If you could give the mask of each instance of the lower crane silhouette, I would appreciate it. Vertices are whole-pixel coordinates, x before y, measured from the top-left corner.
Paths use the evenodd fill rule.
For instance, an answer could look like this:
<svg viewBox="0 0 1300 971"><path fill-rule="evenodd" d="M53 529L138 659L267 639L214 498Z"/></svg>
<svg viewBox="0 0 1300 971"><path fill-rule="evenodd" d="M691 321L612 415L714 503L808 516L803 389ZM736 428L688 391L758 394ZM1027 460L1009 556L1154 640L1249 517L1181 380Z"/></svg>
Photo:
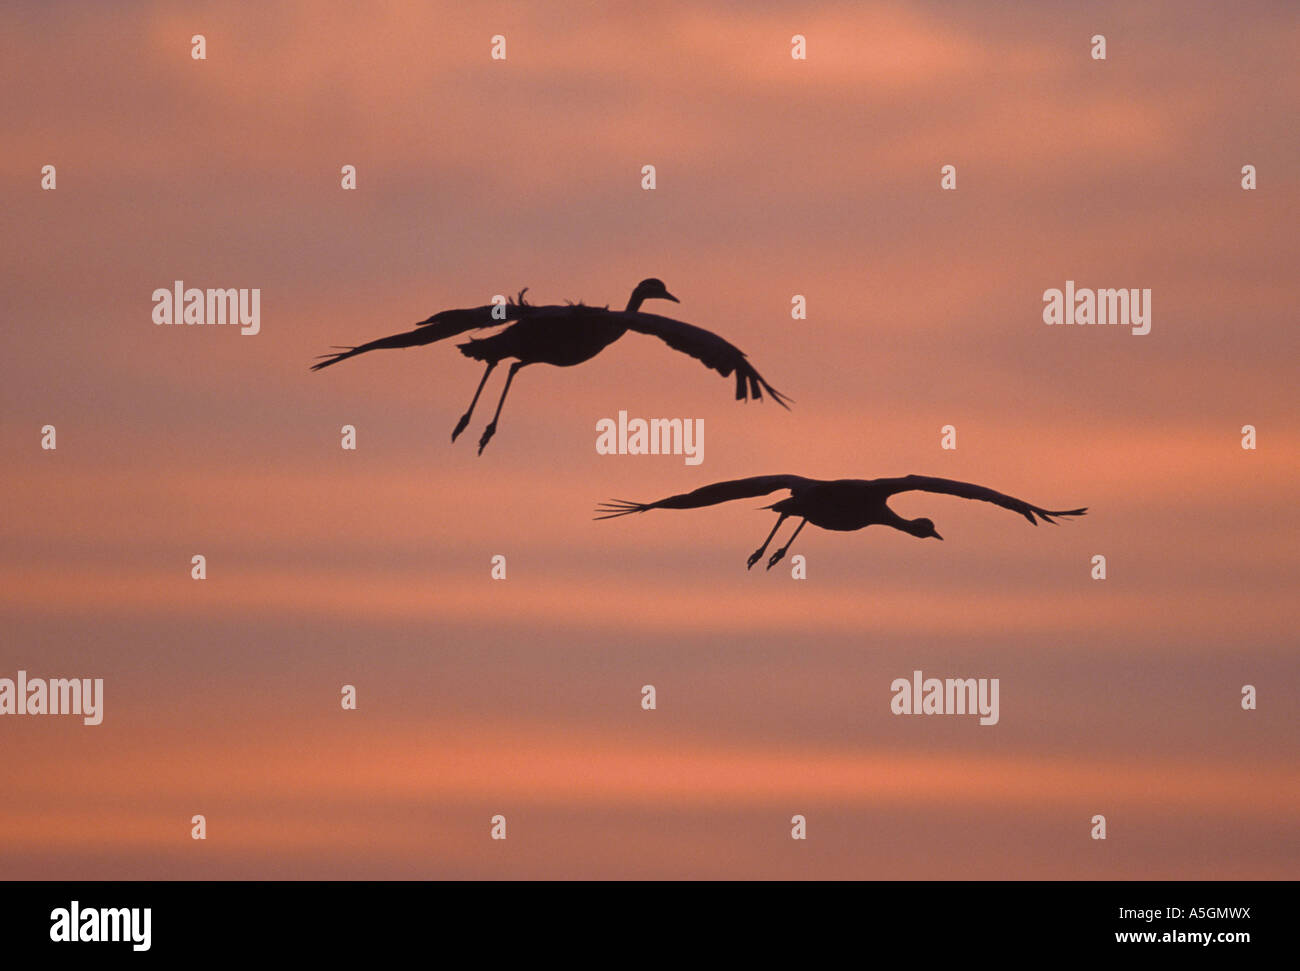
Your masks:
<svg viewBox="0 0 1300 971"><path fill-rule="evenodd" d="M820 480L793 475L768 475L721 482L646 504L619 500L599 504L596 519L607 519L655 509L683 509L703 507L789 489L792 495L764 508L776 511L780 516L762 545L748 559L749 569L761 558L784 521L790 517L802 518L787 542L769 557L767 570L783 558L797 535L808 522L827 530L854 531L873 525L887 525L920 538L942 539L930 518L909 520L898 515L886 504L889 498L901 492L923 491L989 502L1018 513L1037 526L1036 517L1053 524L1055 517L1082 516L1087 509L1047 510L988 488L954 480L917 475L869 480L854 479Z"/></svg>
<svg viewBox="0 0 1300 971"><path fill-rule="evenodd" d="M415 329L326 355L311 370L317 370L372 350L422 346L473 330L516 322L498 333L457 345L463 355L486 363L486 369L470 403L452 433L453 442L467 426L489 376L502 359L513 358L496 411L479 442L479 455L496 431L500 413L514 377L521 368L538 362L566 368L585 362L631 330L660 338L670 347L690 355L725 377L736 374L736 400L761 399L765 391L784 408L788 399L770 386L747 360L745 353L716 334L691 324L639 311L645 299L661 299L679 302L658 278L649 278L636 285L623 312L581 304L537 305L526 304L522 290L517 301L443 311L417 324Z"/></svg>

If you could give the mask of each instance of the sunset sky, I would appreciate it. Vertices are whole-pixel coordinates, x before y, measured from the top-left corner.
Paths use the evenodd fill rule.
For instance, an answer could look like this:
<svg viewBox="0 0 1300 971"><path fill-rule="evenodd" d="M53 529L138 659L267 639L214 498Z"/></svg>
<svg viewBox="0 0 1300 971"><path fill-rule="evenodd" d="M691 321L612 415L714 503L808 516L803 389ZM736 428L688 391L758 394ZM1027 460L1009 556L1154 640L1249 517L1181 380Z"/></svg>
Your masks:
<svg viewBox="0 0 1300 971"><path fill-rule="evenodd" d="M8 94L0 103L5 348L0 400L0 676L104 678L104 724L56 717L0 717L0 878L1295 878L1300 871L1300 742L1297 257L1297 8L1277 3L301 3L16 3L0 12ZM637 280L657 275L682 302L646 306L724 335L795 405L733 401L733 384L650 337L631 334L581 367L524 369L481 458L474 447L505 377L499 368L466 435L448 440L483 371L453 344L375 353L311 374L313 358L527 286L533 301L623 305ZM893 503L902 516L934 518L943 544L884 529L799 534L809 578L744 566L773 523L769 499L592 522L599 500L653 500L715 481L774 472L829 478L930 474L980 483L1050 508L1090 507L1081 520L1038 527L988 504L911 492ZM1000 678L1001 721L891 715L890 682L920 669L928 676ZM153 325L151 293L178 280L195 287L261 288L261 332ZM1043 325L1043 293L1065 285L1151 289L1152 331ZM597 455L597 420L628 415L704 419L705 458ZM357 685L359 710L340 709L341 685ZM808 817L808 841L789 838L794 813ZM509 839L488 838L496 813L508 817ZM189 838L194 813L207 816L207 841ZM944 164L957 166L957 191L939 189ZM190 579L192 555L207 556L208 579ZM643 684L656 685L658 710L640 709ZM790 58L792 35L807 36L807 61ZM357 190L340 189L342 165L357 166ZM57 190L41 190L41 166L57 166ZM357 427L357 450L339 448L342 425ZM489 577L493 555L507 557L508 580ZM1258 688L1258 710L1241 710L1244 684ZM791 319L792 295L807 297L808 319ZM1092 35L1106 35L1107 60L1090 57ZM1088 838L1100 812L1109 838Z"/></svg>

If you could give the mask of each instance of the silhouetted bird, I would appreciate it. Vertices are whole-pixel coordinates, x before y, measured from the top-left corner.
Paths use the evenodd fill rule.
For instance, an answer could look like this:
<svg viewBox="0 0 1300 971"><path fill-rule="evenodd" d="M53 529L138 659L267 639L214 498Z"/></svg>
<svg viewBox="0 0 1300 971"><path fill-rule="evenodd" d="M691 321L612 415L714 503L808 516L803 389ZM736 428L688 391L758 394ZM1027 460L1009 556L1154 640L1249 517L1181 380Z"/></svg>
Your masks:
<svg viewBox="0 0 1300 971"><path fill-rule="evenodd" d="M712 332L677 320L638 311L644 299L661 299L679 302L658 278L648 278L636 286L623 312L580 304L534 306L526 303L523 290L515 302L443 311L419 323L416 329L327 355L311 369L318 370L367 351L425 345L472 330L516 322L493 335L457 345L463 355L488 364L467 410L451 434L453 442L466 427L489 376L501 360L514 357L495 413L479 441L479 455L494 434L504 401L516 373L524 366L538 362L566 368L587 361L630 330L658 337L672 348L690 355L725 377L736 373L736 400L761 399L764 390L785 408L787 399L762 378L740 350Z"/></svg>
<svg viewBox="0 0 1300 971"><path fill-rule="evenodd" d="M942 540L930 518L904 519L887 506L887 500L896 493L919 490L990 502L1018 513L1037 526L1036 516L1052 524L1054 517L1085 515L1086 508L1063 511L1050 511L984 487L953 480L916 475L870 480L847 479L826 481L792 475L770 475L720 482L651 503L613 501L597 506L600 520L659 508L670 509L697 508L789 489L792 495L764 508L778 511L779 518L761 547L748 558L749 569L760 559L787 516L802 517L790 539L768 559L768 570L781 560L804 525L809 522L826 530L852 531L873 525L888 525L920 538L932 537Z"/></svg>

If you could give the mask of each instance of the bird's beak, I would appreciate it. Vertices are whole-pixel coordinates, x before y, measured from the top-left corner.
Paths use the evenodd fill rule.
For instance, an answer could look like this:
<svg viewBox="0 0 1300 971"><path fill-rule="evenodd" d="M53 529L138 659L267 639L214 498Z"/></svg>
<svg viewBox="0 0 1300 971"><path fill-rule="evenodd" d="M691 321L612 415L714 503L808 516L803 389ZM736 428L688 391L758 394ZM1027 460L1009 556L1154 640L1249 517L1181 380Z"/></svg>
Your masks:
<svg viewBox="0 0 1300 971"><path fill-rule="evenodd" d="M943 540L943 537L937 533L937 531L933 534L936 539Z"/></svg>
<svg viewBox="0 0 1300 971"><path fill-rule="evenodd" d="M681 303L678 299L670 293L665 290L663 297L669 301Z"/></svg>

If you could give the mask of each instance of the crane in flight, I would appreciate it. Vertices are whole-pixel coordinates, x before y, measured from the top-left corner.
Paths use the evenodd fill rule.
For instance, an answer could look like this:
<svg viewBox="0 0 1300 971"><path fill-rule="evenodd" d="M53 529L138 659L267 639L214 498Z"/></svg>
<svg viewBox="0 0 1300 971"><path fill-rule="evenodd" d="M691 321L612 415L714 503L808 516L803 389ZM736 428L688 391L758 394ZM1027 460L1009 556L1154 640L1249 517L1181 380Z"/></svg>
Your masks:
<svg viewBox="0 0 1300 971"><path fill-rule="evenodd" d="M783 522L791 516L801 519L788 541L768 558L768 570L784 557L794 539L807 523L829 530L853 531L873 525L887 525L920 538L942 539L930 518L907 519L900 516L887 505L887 500L900 492L922 491L990 502L1022 515L1036 526L1038 518L1054 524L1054 517L1084 516L1086 508L1052 511L982 486L948 479L917 475L869 480L854 479L820 480L793 475L769 475L719 482L650 503L611 501L598 505L596 519L607 519L655 509L689 509L789 490L790 496L762 509L775 510L780 516L761 547L748 558L748 568L752 568L769 546Z"/></svg>
<svg viewBox="0 0 1300 971"><path fill-rule="evenodd" d="M417 324L415 329L325 355L311 370L317 370L372 350L422 346L470 331L512 323L495 334L456 345L463 355L487 364L470 404L451 434L453 442L467 426L490 374L503 359L513 358L495 413L479 441L479 455L495 433L504 402L517 371L530 364L543 363L566 368L591 359L630 330L659 338L672 349L686 353L725 377L735 374L737 400L762 399L764 390L785 409L789 399L772 388L748 361L742 351L714 333L688 323L640 311L641 304L649 298L679 302L658 278L646 278L634 288L624 312L580 304L532 305L523 300L526 289L510 302L442 311Z"/></svg>

